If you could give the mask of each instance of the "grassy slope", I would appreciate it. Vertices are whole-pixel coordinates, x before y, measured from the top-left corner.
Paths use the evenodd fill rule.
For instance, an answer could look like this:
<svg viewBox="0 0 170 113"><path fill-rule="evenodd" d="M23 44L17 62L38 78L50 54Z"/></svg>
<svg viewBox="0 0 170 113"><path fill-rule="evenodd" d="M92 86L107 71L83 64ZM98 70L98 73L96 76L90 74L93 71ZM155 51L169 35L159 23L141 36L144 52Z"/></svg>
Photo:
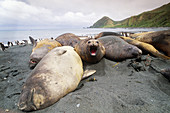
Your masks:
<svg viewBox="0 0 170 113"><path fill-rule="evenodd" d="M97 28L114 27L170 27L170 3L165 5L164 5L161 7L154 10L142 13L136 16L133 16L124 20L120 21L114 21L108 17L104 17L98 21L92 26L90 27Z"/></svg>

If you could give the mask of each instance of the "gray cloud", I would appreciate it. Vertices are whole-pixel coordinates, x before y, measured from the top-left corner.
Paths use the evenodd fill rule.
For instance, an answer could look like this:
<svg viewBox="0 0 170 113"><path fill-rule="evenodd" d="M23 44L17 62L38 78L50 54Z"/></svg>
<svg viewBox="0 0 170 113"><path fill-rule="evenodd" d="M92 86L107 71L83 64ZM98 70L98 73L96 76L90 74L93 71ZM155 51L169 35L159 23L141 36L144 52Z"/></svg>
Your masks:
<svg viewBox="0 0 170 113"><path fill-rule="evenodd" d="M163 5L169 2L169 0L156 0L158 1L152 0L42 0L44 1L38 0L0 0L0 26L10 25L16 26L14 25L21 26L56 26L60 27L65 26L70 27L68 26L82 27L86 27L92 25L92 24L103 16L108 16L112 18L114 20L121 20L131 16L136 15L145 11L148 11L154 9Z"/></svg>

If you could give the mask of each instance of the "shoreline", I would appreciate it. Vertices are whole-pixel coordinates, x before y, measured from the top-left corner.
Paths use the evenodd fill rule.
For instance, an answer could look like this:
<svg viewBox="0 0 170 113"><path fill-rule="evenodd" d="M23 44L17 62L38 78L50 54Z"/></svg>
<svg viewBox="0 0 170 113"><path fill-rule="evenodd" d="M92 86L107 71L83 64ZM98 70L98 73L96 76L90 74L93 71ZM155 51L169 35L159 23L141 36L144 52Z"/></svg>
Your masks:
<svg viewBox="0 0 170 113"><path fill-rule="evenodd" d="M5 45L8 41L13 42L16 40L22 41L23 40L29 40L29 36L31 36L36 39L43 38L51 38L51 37L55 38L60 35L66 33L72 33L79 36L85 36L99 34L101 32L117 32L115 33L122 32L131 32L133 33L147 31L157 31L166 30L170 29L170 27L168 28L163 27L159 28L160 27L156 28L125 28L90 28L86 29L80 28L70 29L72 28L62 29L56 29L50 30L52 29L36 30L18 30L2 31L0 29L1 37L0 42L3 42Z"/></svg>

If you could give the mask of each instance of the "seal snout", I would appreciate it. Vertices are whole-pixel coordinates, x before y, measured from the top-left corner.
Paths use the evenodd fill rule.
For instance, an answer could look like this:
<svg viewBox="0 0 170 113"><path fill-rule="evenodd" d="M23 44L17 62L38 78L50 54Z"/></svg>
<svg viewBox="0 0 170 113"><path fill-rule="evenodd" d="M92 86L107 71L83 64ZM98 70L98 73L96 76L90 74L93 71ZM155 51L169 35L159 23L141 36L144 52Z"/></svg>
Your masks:
<svg viewBox="0 0 170 113"><path fill-rule="evenodd" d="M31 60L30 58L29 65L30 69L34 69L36 65L37 65L40 60L33 58Z"/></svg>
<svg viewBox="0 0 170 113"><path fill-rule="evenodd" d="M18 108L23 111L31 111L36 110L36 108L33 102L33 98L34 90L29 91L28 89L27 91L26 91L22 93L21 94L18 105Z"/></svg>
<svg viewBox="0 0 170 113"><path fill-rule="evenodd" d="M132 54L134 56L140 56L142 53L143 52L139 49L135 50Z"/></svg>

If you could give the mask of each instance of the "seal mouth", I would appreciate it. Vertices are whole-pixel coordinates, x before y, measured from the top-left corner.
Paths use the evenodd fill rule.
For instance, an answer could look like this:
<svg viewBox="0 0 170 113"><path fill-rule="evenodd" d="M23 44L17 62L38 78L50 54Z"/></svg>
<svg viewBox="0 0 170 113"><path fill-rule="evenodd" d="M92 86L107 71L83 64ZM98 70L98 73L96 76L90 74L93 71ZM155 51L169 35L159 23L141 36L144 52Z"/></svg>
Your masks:
<svg viewBox="0 0 170 113"><path fill-rule="evenodd" d="M91 56L96 56L97 51L97 47L95 46L90 46L90 52Z"/></svg>
<svg viewBox="0 0 170 113"><path fill-rule="evenodd" d="M30 59L29 64L30 69L34 69L36 65L37 65L39 61L36 59Z"/></svg>
<svg viewBox="0 0 170 113"><path fill-rule="evenodd" d="M38 60L36 59L30 59L30 63L33 64L37 64L38 62Z"/></svg>

